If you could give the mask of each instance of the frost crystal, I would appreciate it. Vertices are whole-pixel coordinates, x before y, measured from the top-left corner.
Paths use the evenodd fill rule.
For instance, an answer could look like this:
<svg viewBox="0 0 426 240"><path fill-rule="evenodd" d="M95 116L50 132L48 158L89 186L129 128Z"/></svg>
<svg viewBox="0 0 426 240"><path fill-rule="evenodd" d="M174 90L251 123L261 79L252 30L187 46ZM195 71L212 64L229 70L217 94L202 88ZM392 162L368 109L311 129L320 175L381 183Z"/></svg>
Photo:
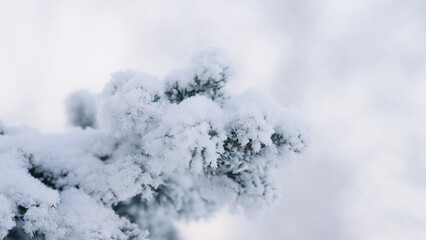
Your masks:
<svg viewBox="0 0 426 240"><path fill-rule="evenodd" d="M232 208L241 207L248 212L259 212L271 205L276 197L275 187L270 178L270 171L306 147L306 128L296 113L282 108L266 97L253 91L234 96L227 93L224 87L231 73L226 56L223 52L209 49L195 55L188 68L175 71L160 80L153 76L128 70L113 74L112 79L99 96L83 91L76 92L65 102L70 123L79 127L62 134L42 134L34 130L23 127L6 127L0 124L0 233L0 239L133 239L180 239L172 224L173 219L194 220L210 216L214 211L227 206Z"/></svg>

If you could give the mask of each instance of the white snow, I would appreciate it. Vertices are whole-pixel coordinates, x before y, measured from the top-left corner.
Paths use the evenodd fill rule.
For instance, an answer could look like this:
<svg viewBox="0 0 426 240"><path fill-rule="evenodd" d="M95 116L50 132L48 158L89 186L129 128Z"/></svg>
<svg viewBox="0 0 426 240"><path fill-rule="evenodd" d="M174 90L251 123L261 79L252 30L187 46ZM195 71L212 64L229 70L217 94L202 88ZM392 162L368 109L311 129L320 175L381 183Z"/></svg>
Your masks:
<svg viewBox="0 0 426 240"><path fill-rule="evenodd" d="M264 96L251 91L233 97L222 88L230 76L228 69L229 63L224 53L210 48L194 55L188 68L180 72L173 72L162 80L150 75L128 70L115 73L99 97L85 91L75 92L66 102L70 122L78 127L64 133L46 134L24 127L5 127L0 124L0 158L2 165L0 169L0 217L0 236L4 237L14 225L14 216L23 220L23 228L28 235L43 234L48 239L145 239L147 227L152 233L152 240L175 236L171 220L183 218L189 220L209 217L213 212L226 206L236 209L242 207L247 213L260 212L270 206L276 198L274 183L269 178L270 170L306 147L306 128L295 112L285 110Z"/></svg>

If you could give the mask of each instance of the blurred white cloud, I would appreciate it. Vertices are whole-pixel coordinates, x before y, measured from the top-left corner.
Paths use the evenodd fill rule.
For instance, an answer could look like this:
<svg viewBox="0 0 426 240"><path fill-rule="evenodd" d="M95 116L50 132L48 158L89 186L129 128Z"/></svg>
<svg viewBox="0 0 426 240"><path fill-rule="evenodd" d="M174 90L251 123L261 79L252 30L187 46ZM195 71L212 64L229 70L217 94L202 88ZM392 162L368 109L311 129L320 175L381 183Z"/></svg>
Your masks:
<svg viewBox="0 0 426 240"><path fill-rule="evenodd" d="M255 222L246 221L243 216L231 216L223 212L211 221L181 225L183 235L189 239L421 239L426 236L426 159L425 141L426 103L426 2L416 0L402 1L331 0L317 1L302 0L266 1L111 1L6 1L0 9L0 118L7 124L25 124L47 131L63 131L66 126L63 102L69 93L79 88L100 91L112 72L125 68L131 68L162 76L170 69L184 65L192 49L208 45L217 45L227 49L234 61L237 73L229 88L234 91L242 91L248 87L256 87L271 95L284 106L297 108L314 129L311 151L300 158L296 171L286 167L278 174L283 186L283 196L276 208Z"/></svg>

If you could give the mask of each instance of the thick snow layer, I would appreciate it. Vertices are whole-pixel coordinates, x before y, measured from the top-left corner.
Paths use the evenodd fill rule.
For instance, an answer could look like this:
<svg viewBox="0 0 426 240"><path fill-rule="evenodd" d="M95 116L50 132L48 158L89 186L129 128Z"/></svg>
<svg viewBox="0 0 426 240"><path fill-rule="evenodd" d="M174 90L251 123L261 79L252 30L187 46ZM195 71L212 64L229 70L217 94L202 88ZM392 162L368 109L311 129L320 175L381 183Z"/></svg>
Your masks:
<svg viewBox="0 0 426 240"><path fill-rule="evenodd" d="M15 226L15 223L13 219L15 214L13 213L13 209L11 205L11 202L7 198L2 195L0 195L0 238L3 239L7 234L10 229Z"/></svg>
<svg viewBox="0 0 426 240"><path fill-rule="evenodd" d="M70 122L79 127L62 134L45 134L23 127L5 127L0 124L0 158L2 165L0 171L0 237L4 237L15 224L15 217L24 223L20 227L30 236L41 235L48 239L145 239L147 228L151 233L151 239L175 239L177 235L172 227L172 219L197 219L210 216L212 212L222 207L243 208L247 212L259 212L271 205L276 198L274 183L270 179L270 170L305 148L307 141L306 127L295 112L284 109L266 97L252 90L233 97L224 91L223 87L229 76L229 65L223 52L208 49L195 55L190 66L186 69L169 74L163 81L149 75L128 70L116 73L99 96L83 91L74 94L66 101Z"/></svg>

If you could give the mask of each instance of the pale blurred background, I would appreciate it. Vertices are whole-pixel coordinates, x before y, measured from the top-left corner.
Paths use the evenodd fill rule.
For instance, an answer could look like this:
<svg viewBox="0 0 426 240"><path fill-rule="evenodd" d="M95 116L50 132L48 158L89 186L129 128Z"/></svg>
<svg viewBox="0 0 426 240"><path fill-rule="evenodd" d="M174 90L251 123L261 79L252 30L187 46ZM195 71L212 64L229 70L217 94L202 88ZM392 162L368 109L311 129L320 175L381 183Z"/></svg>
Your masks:
<svg viewBox="0 0 426 240"><path fill-rule="evenodd" d="M66 97L74 90L83 88L99 93L112 72L127 68L138 70L162 77L171 69L184 66L193 49L213 45L225 48L234 62L236 75L229 84L229 89L237 94L250 87L257 88L275 99L283 106L297 109L314 130L310 151L297 159L297 165L284 167L277 175L282 197L277 206L257 220L247 220L243 215L231 215L225 211L206 221L179 225L183 237L188 240L209 239L229 240L242 239L250 240L369 239L426 239L426 2L419 0L394 1L390 0L283 0L257 1L237 0L193 1L136 1L98 0L40 1L0 0L0 119L7 125L24 124L48 132L66 131L67 127L63 104Z"/></svg>

